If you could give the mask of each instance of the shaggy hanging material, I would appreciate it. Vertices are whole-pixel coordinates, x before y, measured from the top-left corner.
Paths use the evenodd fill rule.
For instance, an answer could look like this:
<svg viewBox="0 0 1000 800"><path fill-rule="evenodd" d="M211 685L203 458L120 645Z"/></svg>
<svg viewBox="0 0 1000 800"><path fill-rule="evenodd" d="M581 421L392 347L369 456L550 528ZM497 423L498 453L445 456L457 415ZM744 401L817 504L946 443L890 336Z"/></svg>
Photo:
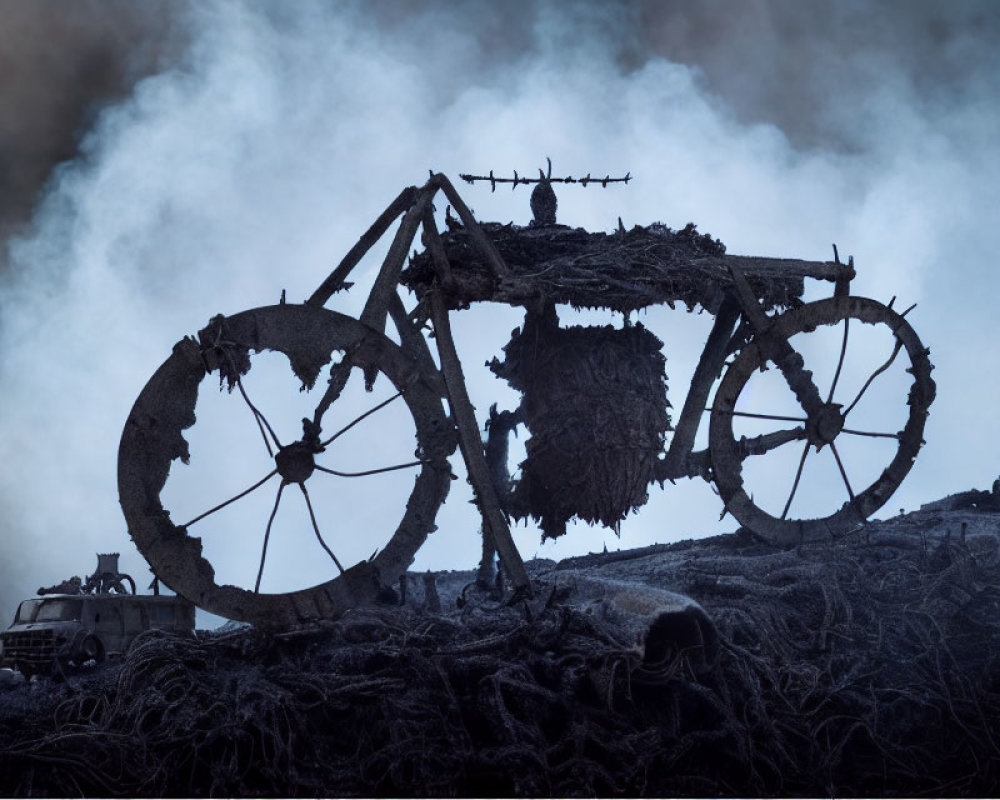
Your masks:
<svg viewBox="0 0 1000 800"><path fill-rule="evenodd" d="M506 508L516 518L532 517L540 521L544 539L564 535L566 522L574 516L591 523L599 522L616 530L623 517L646 502L657 458L663 453L665 434L671 429L661 341L640 325L617 329L611 326L560 328L554 306L539 314L528 314L522 331L516 331L504 350L505 362L493 361L490 368L523 394L523 418L532 436L526 443L527 456Z"/></svg>

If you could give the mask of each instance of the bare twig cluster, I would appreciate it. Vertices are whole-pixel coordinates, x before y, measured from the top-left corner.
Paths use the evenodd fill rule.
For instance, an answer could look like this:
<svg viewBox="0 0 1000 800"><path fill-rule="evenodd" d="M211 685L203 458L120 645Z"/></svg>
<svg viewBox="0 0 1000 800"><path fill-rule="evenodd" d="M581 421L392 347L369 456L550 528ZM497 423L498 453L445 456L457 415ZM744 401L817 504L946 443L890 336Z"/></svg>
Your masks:
<svg viewBox="0 0 1000 800"><path fill-rule="evenodd" d="M724 243L698 231L694 223L675 231L659 223L606 234L562 226L522 227L485 222L481 226L510 270L499 282L478 250L472 233L460 225L441 235L452 269L443 290L451 308L461 308L478 301L501 302L533 308L544 302L565 303L576 307L609 308L624 312L664 303L672 308L679 301L690 310L699 305L715 314L731 282L728 264L735 263L744 271L763 308L779 310L799 305L805 277L834 280L840 269L837 265L786 259L727 256ZM402 282L420 294L433 284L435 273L429 254L419 252L402 274Z"/></svg>

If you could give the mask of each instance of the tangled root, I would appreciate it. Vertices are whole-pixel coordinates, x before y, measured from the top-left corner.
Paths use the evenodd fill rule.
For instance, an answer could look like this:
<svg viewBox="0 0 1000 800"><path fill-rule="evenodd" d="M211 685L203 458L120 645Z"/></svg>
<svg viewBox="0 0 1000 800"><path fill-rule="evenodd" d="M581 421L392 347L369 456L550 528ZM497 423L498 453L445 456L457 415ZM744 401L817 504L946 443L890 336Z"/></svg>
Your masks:
<svg viewBox="0 0 1000 800"><path fill-rule="evenodd" d="M670 585L698 598L719 631L719 658L707 667L680 651L652 662L596 614L568 604L558 588L582 568L536 570L537 599L517 608L474 606L441 614L419 613L408 608L352 613L317 633L267 641L252 632L197 640L149 633L121 662L74 676L47 691L19 689L0 700L0 772L4 794L20 796L228 796L744 795L986 795L1000 781L1000 545L992 530L962 541L897 530L864 539L785 552L734 537L673 547L645 558L591 564L584 574Z"/></svg>

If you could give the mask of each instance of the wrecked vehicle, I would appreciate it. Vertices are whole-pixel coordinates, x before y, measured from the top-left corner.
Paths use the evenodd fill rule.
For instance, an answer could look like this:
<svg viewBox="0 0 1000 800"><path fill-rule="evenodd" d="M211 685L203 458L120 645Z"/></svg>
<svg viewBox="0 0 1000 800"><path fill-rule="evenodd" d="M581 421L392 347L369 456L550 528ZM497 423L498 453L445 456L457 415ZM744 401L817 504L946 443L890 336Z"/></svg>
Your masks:
<svg viewBox="0 0 1000 800"><path fill-rule="evenodd" d="M107 658L121 656L139 634L152 629L194 636L195 616L194 605L179 596L133 595L109 595L57 595L27 599L19 605L13 624L0 635L3 648L3 665L17 669L26 675L49 671L57 660L62 664L81 665L89 661L102 662Z"/></svg>
<svg viewBox="0 0 1000 800"><path fill-rule="evenodd" d="M122 578L134 586L129 577L117 573L117 554L99 555L99 571L76 593L52 593L42 589L37 597L21 601L12 625L0 635L3 666L16 669L26 675L49 672L57 664L79 666L90 661L99 663L110 657L121 657L140 634L150 630L160 630L174 634L194 636L195 606L180 596L127 594L123 589ZM115 591L82 592L88 587L101 588L106 585L116 587ZM95 576L103 578L118 576L114 581L94 581ZM66 587L75 584L72 579L59 586Z"/></svg>
<svg viewBox="0 0 1000 800"><path fill-rule="evenodd" d="M119 498L132 541L164 583L212 614L278 629L308 625L405 590L405 574L432 530L454 476L449 459L459 449L482 521L483 548L477 584L492 586L497 555L513 597L531 595L531 582L510 532L510 519L535 519L545 539L563 536L571 519L613 528L648 501L650 486L692 477L712 483L726 513L764 542L783 547L830 541L858 530L892 496L915 462L936 388L928 350L895 304L851 294L854 259L825 261L729 255L723 243L689 225L678 231L659 223L594 233L556 223L553 183L624 184L632 178L551 178L551 164L538 178L461 175L469 183L532 185L530 225L479 223L443 173L403 190L309 298L212 318L196 337L183 337L140 392L122 432L118 464ZM524 309L524 320L488 368L522 397L511 411L491 410L485 444L451 328L450 314L482 302ZM213 502L170 509L164 502L180 481L175 462L188 465L208 450L185 432L200 419L199 386L211 376L248 424L218 451L253 441L252 469L235 485L227 468L207 476ZM678 305L708 313L714 320L676 421L670 416L663 341L631 316L644 309ZM406 470L377 506L399 509L368 559L344 566L327 537L346 526L343 511L359 506L345 480ZM209 543L228 528L218 514L237 502L260 505L256 569L236 584L218 577ZM271 594L261 589L271 543L289 540L299 525L314 549L300 557L324 562L326 582ZM250 376L254 358L269 351L286 357L301 392L310 392L309 415L281 419L262 403ZM359 318L327 309L363 257L403 217ZM377 412L394 402L405 429L397 457L346 469L336 461L379 450L333 444L348 430L372 443L384 441ZM621 316L613 325L562 325L557 307L601 309ZM528 429L524 460L511 471L507 442L520 424ZM370 393L379 380L380 400L349 407L344 393L349 381ZM805 302L805 278L832 283L832 297ZM294 497L302 523L277 522L283 497ZM441 192L448 201L441 233L432 209ZM324 515L313 500L335 496ZM407 308L400 288L413 292L416 303ZM868 415L874 407L895 409L890 415Z"/></svg>

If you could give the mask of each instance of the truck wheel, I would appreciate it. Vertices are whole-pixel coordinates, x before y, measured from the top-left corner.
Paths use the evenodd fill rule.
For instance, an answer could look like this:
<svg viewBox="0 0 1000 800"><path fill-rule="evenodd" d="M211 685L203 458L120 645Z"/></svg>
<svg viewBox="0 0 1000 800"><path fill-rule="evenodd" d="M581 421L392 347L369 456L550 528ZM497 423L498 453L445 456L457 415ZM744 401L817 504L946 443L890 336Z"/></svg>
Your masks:
<svg viewBox="0 0 1000 800"><path fill-rule="evenodd" d="M105 651L102 643L95 635L87 635L81 642L77 648L72 660L79 666L91 661L98 663L104 662L105 656Z"/></svg>
<svg viewBox="0 0 1000 800"><path fill-rule="evenodd" d="M24 675L26 679L29 679L39 671L34 665L21 662L18 662L13 666Z"/></svg>

